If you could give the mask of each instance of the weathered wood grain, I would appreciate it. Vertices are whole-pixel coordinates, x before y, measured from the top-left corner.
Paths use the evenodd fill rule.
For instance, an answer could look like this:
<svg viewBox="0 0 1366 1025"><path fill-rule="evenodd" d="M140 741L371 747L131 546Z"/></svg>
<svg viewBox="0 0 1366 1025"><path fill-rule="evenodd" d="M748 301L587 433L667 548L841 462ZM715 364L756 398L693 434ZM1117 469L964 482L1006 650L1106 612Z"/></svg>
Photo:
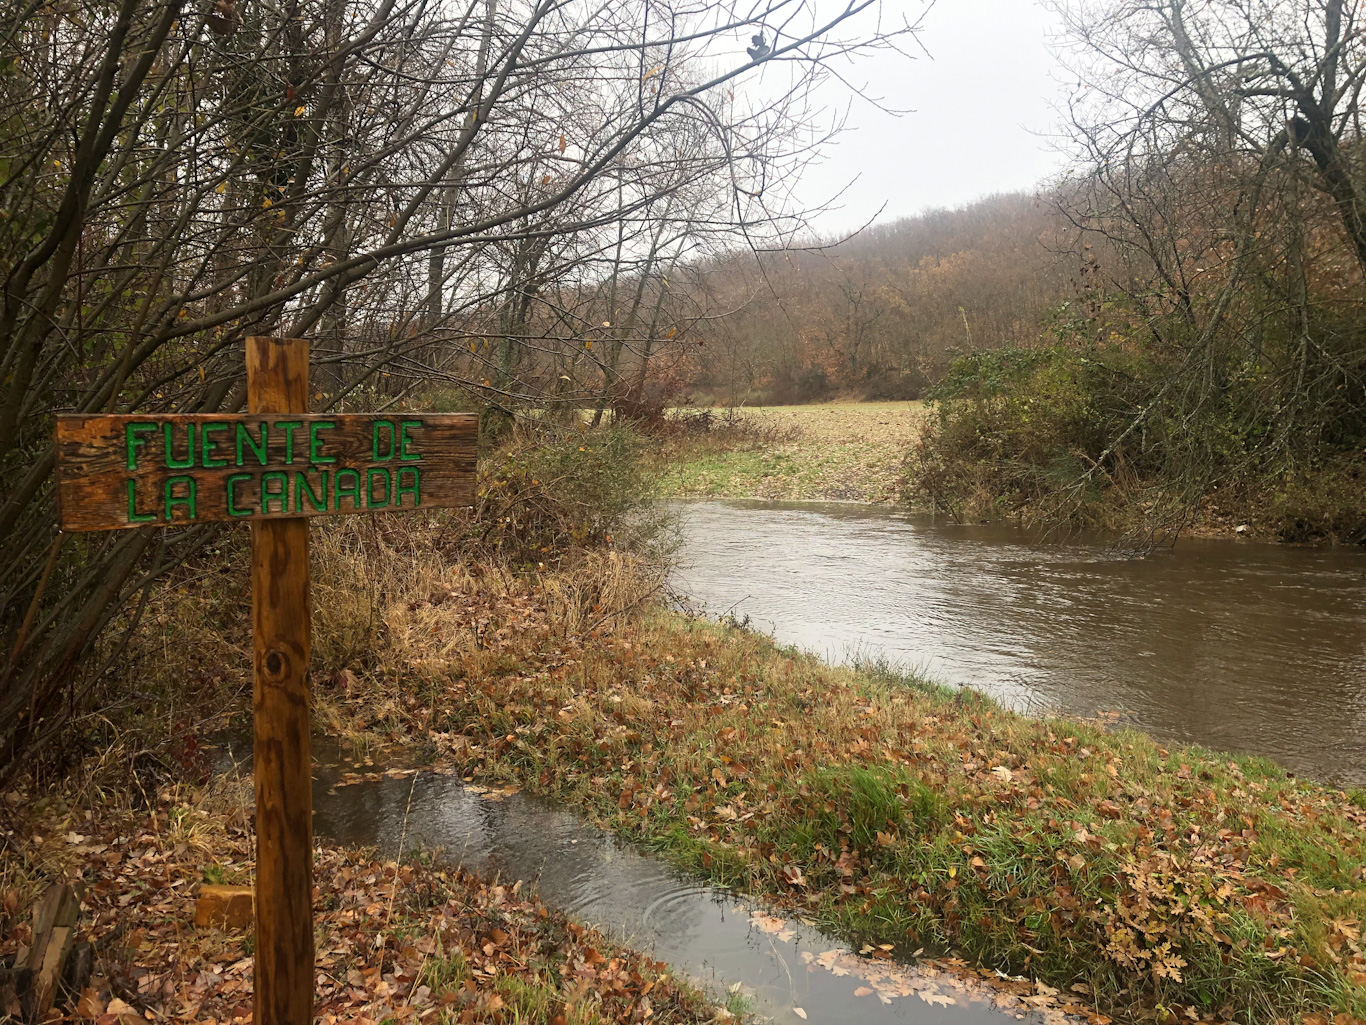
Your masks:
<svg viewBox="0 0 1366 1025"><path fill-rule="evenodd" d="M255 1025L312 1025L315 958L312 913L311 759L309 665L311 641L308 519L292 518L252 523L254 778L256 840L254 1002ZM304 340L251 337L247 345L248 403L253 414L304 412L307 408L308 343Z"/></svg>
<svg viewBox="0 0 1366 1025"><path fill-rule="evenodd" d="M60 416L57 427L57 472L61 527L69 531L114 529L216 520L252 520L465 506L474 504L477 417L466 414L252 414Z"/></svg>

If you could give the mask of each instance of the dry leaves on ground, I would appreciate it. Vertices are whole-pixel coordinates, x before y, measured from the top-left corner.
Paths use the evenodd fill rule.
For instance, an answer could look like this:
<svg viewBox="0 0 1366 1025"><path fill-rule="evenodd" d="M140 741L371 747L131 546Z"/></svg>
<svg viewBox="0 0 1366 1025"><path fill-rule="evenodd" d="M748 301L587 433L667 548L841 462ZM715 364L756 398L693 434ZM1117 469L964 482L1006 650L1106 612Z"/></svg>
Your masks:
<svg viewBox="0 0 1366 1025"><path fill-rule="evenodd" d="M314 899L317 945L316 1016L320 1023L488 1022L531 1020L552 1023L711 1021L717 1009L669 975L667 966L623 948L545 908L519 884L494 883L438 862L379 862L363 851L317 850ZM17 883L6 895L0 925L0 958L17 952L32 934L27 911L41 882L58 876L76 881L83 891L81 938L93 940L98 954L95 976L67 1005L65 1020L93 1020L100 1025L145 1025L147 1019L245 1025L252 1011L252 937L247 933L193 926L196 889L204 879L248 884L252 872L250 823L244 811L184 790L164 795L154 814L103 816L14 814L9 838L25 837L31 858L21 866L12 852L7 877Z"/></svg>

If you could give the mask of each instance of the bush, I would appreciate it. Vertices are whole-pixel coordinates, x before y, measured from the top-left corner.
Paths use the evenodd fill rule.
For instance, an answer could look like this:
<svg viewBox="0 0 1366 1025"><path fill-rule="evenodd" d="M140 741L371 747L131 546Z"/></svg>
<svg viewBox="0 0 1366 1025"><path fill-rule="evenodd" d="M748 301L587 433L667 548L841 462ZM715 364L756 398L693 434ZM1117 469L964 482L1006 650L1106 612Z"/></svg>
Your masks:
<svg viewBox="0 0 1366 1025"><path fill-rule="evenodd" d="M503 445L482 467L475 518L463 524L460 537L516 564L560 562L576 550L604 546L661 556L668 552L667 518L652 507L652 484L641 468L641 437L629 427L616 424L591 430L542 423L518 425Z"/></svg>
<svg viewBox="0 0 1366 1025"><path fill-rule="evenodd" d="M964 356L954 361L943 381L928 393L937 413L928 423L912 453L911 484L938 511L963 520L1016 514L1035 509L1069 488L1078 518L1097 518L1095 503L1106 485L1132 488L1155 467L1155 452L1141 436L1137 445L1111 444L1141 407L1151 369L1123 350L1089 354L1058 346L1033 349L1009 348Z"/></svg>
<svg viewBox="0 0 1366 1025"><path fill-rule="evenodd" d="M1281 383L1261 363L1224 363L1196 405L1187 391L1180 367L1149 350L1115 340L1008 349L961 356L929 395L935 411L911 452L907 497L925 501L936 511L964 521L1009 516L1046 524L1068 523L1129 531L1149 537L1181 531L1198 520L1210 527L1251 523L1260 534L1293 541L1366 540L1366 474L1352 417L1338 416L1314 432L1274 422L1283 409L1269 400Z"/></svg>
<svg viewBox="0 0 1366 1025"><path fill-rule="evenodd" d="M867 401L913 401L922 398L929 385L926 375L918 369L902 369L882 367L870 367L866 372L860 390L861 397Z"/></svg>
<svg viewBox="0 0 1366 1025"><path fill-rule="evenodd" d="M612 398L612 411L614 423L629 424L649 432L665 422L670 407L678 400L679 394L676 385L673 381L647 382L642 389L628 388Z"/></svg>
<svg viewBox="0 0 1366 1025"><path fill-rule="evenodd" d="M789 405L816 402L829 398L834 390L823 367L816 366L779 371L765 390L762 405Z"/></svg>

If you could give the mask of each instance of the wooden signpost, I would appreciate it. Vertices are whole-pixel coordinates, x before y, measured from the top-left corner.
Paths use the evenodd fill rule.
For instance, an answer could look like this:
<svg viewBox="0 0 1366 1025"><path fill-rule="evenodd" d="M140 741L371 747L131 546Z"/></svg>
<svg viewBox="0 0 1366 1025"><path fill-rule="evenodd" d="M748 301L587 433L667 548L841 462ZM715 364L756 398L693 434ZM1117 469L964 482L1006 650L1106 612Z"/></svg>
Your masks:
<svg viewBox="0 0 1366 1025"><path fill-rule="evenodd" d="M312 893L311 772L308 669L310 650L308 517L468 506L473 503L478 417L464 414L308 415L308 345L305 340L252 337L246 345L249 414L61 416L56 430L58 495L62 530L79 531L182 525L198 522L244 520L251 523L254 662L254 779L257 843L255 899L255 1025L311 1025L314 984Z"/></svg>

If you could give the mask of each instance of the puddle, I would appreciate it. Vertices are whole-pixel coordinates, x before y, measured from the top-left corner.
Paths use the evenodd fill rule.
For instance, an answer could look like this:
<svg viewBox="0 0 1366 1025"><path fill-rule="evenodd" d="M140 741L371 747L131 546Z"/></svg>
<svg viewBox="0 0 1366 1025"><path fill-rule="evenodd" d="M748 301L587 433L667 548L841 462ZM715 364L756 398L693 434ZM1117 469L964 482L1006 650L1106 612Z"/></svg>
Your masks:
<svg viewBox="0 0 1366 1025"><path fill-rule="evenodd" d="M1055 1010L1040 1010L976 981L971 986L946 969L931 965L911 967L855 955L845 944L802 922L769 916L750 903L691 878L582 822L576 815L522 794L481 791L452 776L395 769L380 778L371 766L340 765L336 748L324 739L315 742L314 823L316 837L350 845L378 847L384 857L396 857L401 850L440 848L467 867L508 880L534 881L539 895L550 906L672 966L718 996L737 986L760 1019L787 1024L916 1022L922 1025L998 1025L1019 1020L1055 1025L1074 1020ZM348 783L346 769L372 777ZM1012 988L1034 995L1034 990L1022 982Z"/></svg>

